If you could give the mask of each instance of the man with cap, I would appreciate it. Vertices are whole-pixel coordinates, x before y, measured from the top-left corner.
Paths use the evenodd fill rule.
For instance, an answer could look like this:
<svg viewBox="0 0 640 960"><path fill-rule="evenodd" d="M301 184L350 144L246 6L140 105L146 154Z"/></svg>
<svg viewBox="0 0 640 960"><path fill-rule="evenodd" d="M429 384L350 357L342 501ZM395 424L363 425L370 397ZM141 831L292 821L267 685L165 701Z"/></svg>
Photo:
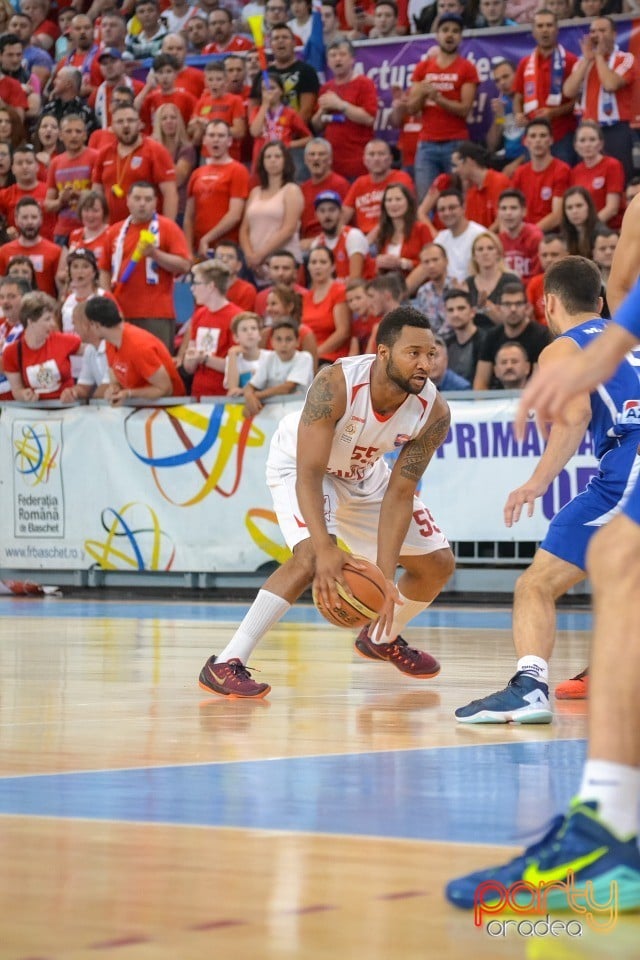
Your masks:
<svg viewBox="0 0 640 960"><path fill-rule="evenodd" d="M338 280L357 279L374 276L375 270L369 255L369 244L364 234L357 227L343 226L341 220L342 200L338 192L328 190L318 194L314 201L316 213L322 232L312 240L311 249L320 246L325 246L333 252L335 263L335 273Z"/></svg>
<svg viewBox="0 0 640 960"><path fill-rule="evenodd" d="M114 88L123 86L130 89L134 97L143 89L144 84L139 80L129 77L126 72L124 59L121 51L113 47L107 47L101 51L98 57L98 62L103 81L89 97L89 105L94 111L101 129L108 129L111 123L112 100Z"/></svg>
<svg viewBox="0 0 640 960"><path fill-rule="evenodd" d="M406 106L407 114L422 113L422 127L415 160L415 176L418 199L423 198L437 175L450 172L452 154L460 142L470 139L466 119L472 107L479 79L476 67L459 53L463 30L463 19L457 14L446 13L439 17L436 35L437 47L418 64L413 74L413 80Z"/></svg>

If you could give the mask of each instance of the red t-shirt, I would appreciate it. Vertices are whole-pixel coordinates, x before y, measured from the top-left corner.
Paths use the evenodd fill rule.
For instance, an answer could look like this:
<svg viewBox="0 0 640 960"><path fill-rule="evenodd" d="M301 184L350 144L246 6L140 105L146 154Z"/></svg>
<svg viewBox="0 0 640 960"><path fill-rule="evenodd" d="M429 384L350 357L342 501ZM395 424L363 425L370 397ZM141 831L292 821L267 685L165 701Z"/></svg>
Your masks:
<svg viewBox="0 0 640 960"><path fill-rule="evenodd" d="M49 240L42 238L35 244L30 245L24 244L20 238L0 246L0 275L6 275L8 266L12 258L19 255L28 256L32 263L36 274L38 289L55 298L57 297L57 290L55 280L61 253L61 248Z"/></svg>
<svg viewBox="0 0 640 960"><path fill-rule="evenodd" d="M84 228L80 227L72 230L69 236L69 253L78 248L89 249L94 253L98 264L102 258L107 234L108 227L106 225L98 236L89 241L84 238Z"/></svg>
<svg viewBox="0 0 640 960"><path fill-rule="evenodd" d="M342 122L332 121L328 123L321 134L332 146L335 172L351 180L365 173L363 158L364 147L374 135L373 127L365 126L344 118ZM320 96L329 91L337 93L340 98L365 110L375 120L378 108L378 97L375 85L370 78L359 75L342 84L332 80L322 85L319 92Z"/></svg>
<svg viewBox="0 0 640 960"><path fill-rule="evenodd" d="M147 283L146 257L139 261L126 283L119 282L137 246L141 230L149 229L150 221L143 223L131 223L125 233L121 265L113 290L126 319L153 318L175 318L175 310L173 301L174 275L157 264L157 284ZM160 249L189 260L189 253L184 233L172 220L159 215L158 220ZM100 268L111 274L113 260L119 236L123 227L123 221L109 227L105 240L103 254L99 263Z"/></svg>
<svg viewBox="0 0 640 960"><path fill-rule="evenodd" d="M399 256L412 262L412 266L408 269L402 271L405 276L418 264L420 252L425 245L433 241L435 234L430 224L416 221L410 235L402 244ZM387 244L379 253L389 253L390 251Z"/></svg>
<svg viewBox="0 0 640 960"><path fill-rule="evenodd" d="M552 208L552 198L557 197L562 197L569 187L571 171L568 165L554 157L546 168L541 171L534 171L530 162L523 164L516 169L512 178L512 185L523 192L527 201L527 221L535 224L550 213Z"/></svg>
<svg viewBox="0 0 640 960"><path fill-rule="evenodd" d="M55 189L59 195L67 185L71 186L78 194L91 188L93 166L98 156L97 151L87 147L76 157L71 159L66 151L52 158L48 169L47 190ZM67 235L81 223L76 212L77 201L73 206L62 208L58 214L54 230L55 235Z"/></svg>
<svg viewBox="0 0 640 960"><path fill-rule="evenodd" d="M257 294L256 288L250 283L238 277L229 287L226 294L228 300L233 304L245 311L254 311Z"/></svg>
<svg viewBox="0 0 640 960"><path fill-rule="evenodd" d="M536 48L535 54L537 67L536 79L524 77L531 55L527 53L518 64L513 89L524 98L524 107L528 122L536 118L541 110L547 108L547 99L551 91L555 50L544 58ZM556 142L576 128L576 117L570 112L550 119L553 140ZM572 71L577 59L576 55L566 49L562 83L566 80ZM530 111L526 111L527 101L526 92L529 84L534 84L538 107ZM570 101L563 94L560 103L564 105Z"/></svg>
<svg viewBox="0 0 640 960"><path fill-rule="evenodd" d="M43 346L37 350L30 349L23 335L19 341L15 341L5 347L3 354L3 363L5 371L11 373L20 373L25 387L30 387L35 390L40 400L58 399L63 390L74 385L71 369L70 356L78 353L82 343L81 338L74 334L54 331L49 336ZM22 344L19 352L18 342Z"/></svg>
<svg viewBox="0 0 640 960"><path fill-rule="evenodd" d="M230 200L235 198L246 200L249 192L249 173L243 165L234 160L223 163L209 163L194 170L188 182L187 197L194 199L194 247L197 248L200 239L218 224L221 218L228 212ZM226 234L223 238L237 242L239 225Z"/></svg>
<svg viewBox="0 0 640 960"><path fill-rule="evenodd" d="M287 106L283 106L276 121L274 134L269 140L281 140L287 148L293 141L311 137L311 132L295 110ZM254 138L252 153L252 166L255 173L260 152L268 141L267 136L263 135ZM258 111L257 107L250 113L250 124Z"/></svg>
<svg viewBox="0 0 640 960"><path fill-rule="evenodd" d="M619 160L610 156L604 156L595 166L587 167L583 161L571 169L570 180L570 186L582 186L589 192L595 205L597 211L602 210L606 203L607 194L618 193L623 199L618 214L607 223L612 229L618 229L621 223L624 207L625 174L623 166Z"/></svg>
<svg viewBox="0 0 640 960"><path fill-rule="evenodd" d="M217 311L212 311L203 306L196 309L191 320L190 341L194 342L199 349L205 350L208 354L223 358L227 356L229 348L233 343L233 335L231 329L231 322L235 316L244 311L233 303L229 303ZM199 364L195 372L192 387L192 395L196 397L207 396L223 396L226 392L224 388L224 371L218 371Z"/></svg>
<svg viewBox="0 0 640 960"><path fill-rule="evenodd" d="M526 289L527 300L533 306L535 320L540 323L546 326L547 324L544 302L544 273L538 273L529 280Z"/></svg>
<svg viewBox="0 0 640 960"><path fill-rule="evenodd" d="M159 108L164 104L171 103L177 107L183 119L185 126L187 126L192 116L197 101L193 95L182 89L176 89L170 93L164 93L156 88L147 95L140 109L140 116L145 128L146 133L151 134L155 115Z"/></svg>
<svg viewBox="0 0 640 960"><path fill-rule="evenodd" d="M313 291L309 290L304 293L303 304L302 321L309 326L316 337L317 342L320 347L335 331L335 325L333 311L336 305L346 302L346 289L343 283L334 281L331 285L327 294L320 302L315 303L313 299ZM349 346L349 337L339 349L327 354L322 354L320 359L333 361L348 354Z"/></svg>
<svg viewBox="0 0 640 960"><path fill-rule="evenodd" d="M26 110L28 106L28 102L27 97L21 86L20 82L11 77L3 76L0 79L0 101L7 105L21 109Z"/></svg>
<svg viewBox="0 0 640 960"><path fill-rule="evenodd" d="M255 308L255 312L264 317L266 314L266 307L268 295L272 287L266 287L259 291L256 298ZM294 283L292 289L303 297L307 292L307 288L296 283Z"/></svg>
<svg viewBox="0 0 640 960"><path fill-rule="evenodd" d="M419 62L413 74L413 82L425 80L434 86L446 99L460 103L462 86L468 83L479 85L479 77L475 66L466 57L458 56L449 66L441 67L437 60L437 53ZM422 110L422 128L419 139L423 141L438 142L469 139L466 118L459 117L426 100Z"/></svg>
<svg viewBox="0 0 640 960"><path fill-rule="evenodd" d="M318 194L325 191L337 192L344 201L350 186L349 182L343 177L331 171L321 182L315 183L310 179L305 181L300 185L304 200L304 206L301 218L301 237L307 239L320 235L321 229L316 217L314 201Z"/></svg>
<svg viewBox="0 0 640 960"><path fill-rule="evenodd" d="M210 43L203 48L202 54L227 54L254 50L255 46L253 42L249 38L238 35L233 35L226 47L221 47L214 43Z"/></svg>
<svg viewBox="0 0 640 960"><path fill-rule="evenodd" d="M203 70L192 66L185 66L178 73L176 79L176 88L185 90L193 96L196 100L203 94L205 82Z"/></svg>
<svg viewBox="0 0 640 960"><path fill-rule="evenodd" d="M15 209L19 200L25 197L35 198L41 206L42 219L41 235L49 240L53 239L56 220L56 214L44 211L44 202L47 191L47 184L39 180L34 188L22 189L16 184L0 190L0 213L6 218L7 226L15 227Z"/></svg>
<svg viewBox="0 0 640 960"><path fill-rule="evenodd" d="M117 143L117 139L115 134L110 129L98 129L93 132L90 137L88 143L89 147L96 150L99 153L107 147L114 147Z"/></svg>
<svg viewBox="0 0 640 960"><path fill-rule="evenodd" d="M355 209L351 224L357 227L366 235L379 224L382 197L387 186L393 183L401 183L408 187L412 193L416 191L411 177L404 171L391 170L382 181L374 181L370 174L359 176L351 186L344 200L344 206Z"/></svg>
<svg viewBox="0 0 640 960"><path fill-rule="evenodd" d="M158 337L147 331L125 322L123 326L122 344L118 347L110 343L106 343L106 353L108 365L121 387L125 389L135 389L147 386L150 378L163 365L171 380L173 396L185 396L184 384L166 347Z"/></svg>
<svg viewBox="0 0 640 960"><path fill-rule="evenodd" d="M223 120L230 128L236 119L244 119L246 115L245 105L241 97L234 94L226 93L219 97L214 97L206 90L196 102L192 116L208 123L213 120ZM229 151L232 158L237 161L241 160L242 141L234 137ZM207 151L203 147L202 154L203 158L207 155Z"/></svg>
<svg viewBox="0 0 640 960"><path fill-rule="evenodd" d="M486 173L484 183L480 188L473 185L468 188L465 198L465 215L467 219L479 223L488 228L495 222L497 214L499 197L502 192L512 187L512 182L505 174L489 168Z"/></svg>
<svg viewBox="0 0 640 960"><path fill-rule="evenodd" d="M129 214L126 200L126 196L132 184L138 181L147 181L156 185L166 182L176 182L174 162L166 148L161 144L149 138L144 138L141 144L124 157L120 156L116 145L108 146L101 150L94 166L93 186L102 185L109 209L109 218L111 223L126 219ZM113 188L117 183L121 189L122 196L114 195Z"/></svg>
<svg viewBox="0 0 640 960"><path fill-rule="evenodd" d="M538 249L543 235L541 230L534 224L525 222L522 226L520 233L514 238L505 232L499 232L499 238L502 243L505 255L504 259L508 270L518 274L525 284L531 277L540 272Z"/></svg>

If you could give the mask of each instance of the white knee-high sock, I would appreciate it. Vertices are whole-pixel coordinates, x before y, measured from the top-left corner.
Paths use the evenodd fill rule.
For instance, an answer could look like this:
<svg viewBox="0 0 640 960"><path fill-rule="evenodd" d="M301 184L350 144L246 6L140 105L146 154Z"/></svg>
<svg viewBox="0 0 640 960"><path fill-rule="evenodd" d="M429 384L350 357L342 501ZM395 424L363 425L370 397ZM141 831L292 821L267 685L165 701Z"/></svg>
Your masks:
<svg viewBox="0 0 640 960"><path fill-rule="evenodd" d="M228 644L216 658L218 662L225 662L233 658L239 658L245 665L251 654L261 639L284 615L291 606L288 601L262 588Z"/></svg>
<svg viewBox="0 0 640 960"><path fill-rule="evenodd" d="M598 759L588 759L585 765L582 782L578 796L581 801L597 801L600 817L615 833L624 838L638 833L638 807L640 800L640 768Z"/></svg>
<svg viewBox="0 0 640 960"><path fill-rule="evenodd" d="M391 642L399 635L404 627L421 612L430 606L430 602L419 601L406 598L400 593L400 599L404 602L401 604L395 604L393 621L388 634L380 635L380 630L376 627L371 637L374 643Z"/></svg>

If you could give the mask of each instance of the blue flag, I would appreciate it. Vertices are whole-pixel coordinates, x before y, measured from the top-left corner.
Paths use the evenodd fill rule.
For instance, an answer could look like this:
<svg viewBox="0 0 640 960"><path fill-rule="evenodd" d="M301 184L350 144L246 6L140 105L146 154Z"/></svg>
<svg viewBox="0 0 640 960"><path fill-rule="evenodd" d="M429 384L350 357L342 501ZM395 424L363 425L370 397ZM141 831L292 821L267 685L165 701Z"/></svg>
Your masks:
<svg viewBox="0 0 640 960"><path fill-rule="evenodd" d="M319 73L324 73L326 66L326 55L321 14L321 0L314 0L313 5L311 33L303 51L303 60L308 63Z"/></svg>

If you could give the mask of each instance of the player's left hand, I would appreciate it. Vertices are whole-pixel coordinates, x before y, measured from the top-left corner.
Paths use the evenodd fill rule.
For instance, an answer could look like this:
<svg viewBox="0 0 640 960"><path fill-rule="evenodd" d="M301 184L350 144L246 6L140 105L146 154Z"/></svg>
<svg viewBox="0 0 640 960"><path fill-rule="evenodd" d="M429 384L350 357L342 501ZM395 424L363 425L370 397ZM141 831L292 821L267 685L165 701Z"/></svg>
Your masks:
<svg viewBox="0 0 640 960"><path fill-rule="evenodd" d="M535 501L544 494L546 487L542 487L530 481L512 491L509 495L504 507L504 517L505 525L509 527L518 522L521 516L525 503L527 506L527 515L530 519L533 516Z"/></svg>

